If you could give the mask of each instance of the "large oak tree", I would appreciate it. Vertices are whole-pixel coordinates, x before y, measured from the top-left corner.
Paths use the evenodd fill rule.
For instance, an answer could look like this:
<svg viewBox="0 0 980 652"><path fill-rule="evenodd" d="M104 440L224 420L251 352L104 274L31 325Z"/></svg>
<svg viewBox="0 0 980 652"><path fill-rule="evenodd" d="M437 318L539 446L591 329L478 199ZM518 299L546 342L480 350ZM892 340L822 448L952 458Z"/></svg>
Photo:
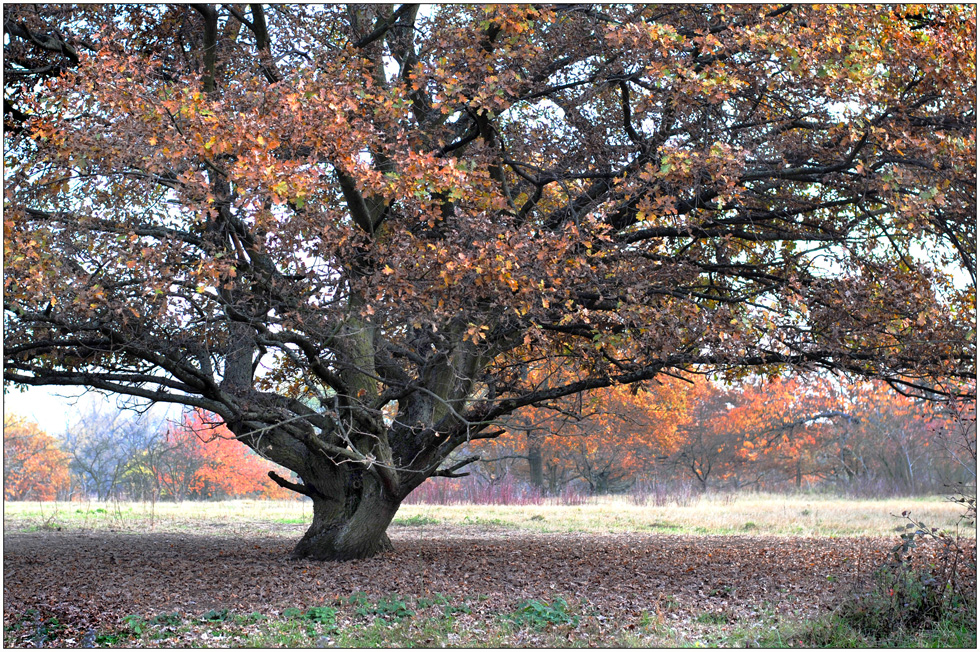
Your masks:
<svg viewBox="0 0 980 652"><path fill-rule="evenodd" d="M4 380L22 385L75 385L200 408L217 414L244 444L299 475L300 482L276 481L313 499L313 523L294 554L322 560L371 556L390 547L385 531L403 498L430 477L455 474L465 462L449 455L472 440L495 436L508 413L574 393L683 371L821 368L886 379L904 391L952 393L975 372L976 169L975 7L965 6L561 6L220 6L7 5L4 9ZM545 362L563 367L562 382L532 383L527 368Z"/></svg>

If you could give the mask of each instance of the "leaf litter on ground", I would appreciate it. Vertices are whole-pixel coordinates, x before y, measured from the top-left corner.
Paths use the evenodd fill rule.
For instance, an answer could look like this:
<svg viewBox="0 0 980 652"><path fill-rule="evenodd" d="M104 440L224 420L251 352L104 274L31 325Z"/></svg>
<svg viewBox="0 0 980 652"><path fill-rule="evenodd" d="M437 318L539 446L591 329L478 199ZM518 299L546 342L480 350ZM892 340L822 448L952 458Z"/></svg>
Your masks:
<svg viewBox="0 0 980 652"><path fill-rule="evenodd" d="M408 528L392 528L395 552L372 559L337 564L290 560L291 540L281 537L242 537L169 533L136 534L105 532L13 532L4 534L4 609L5 643L16 646L31 645L41 624L54 618L59 626L45 633L43 645L80 646L95 633L125 632L125 622L161 621L161 615L181 614L185 623L203 623L205 614L262 615L235 626L241 636L258 635L266 625L264 620L326 607L336 608L336 629L379 619L395 628L402 619L386 615L418 611L421 616L451 615L456 622L449 645L485 645L478 634L532 602L555 605L559 599L583 617L581 626L553 625L568 645L577 640L601 645L603 633L632 630L652 613L678 631L695 635L706 628L744 625L769 616L813 617L831 608L880 566L892 544L888 538L831 537L688 536L653 534L550 534L448 527L428 529L424 538ZM236 641L200 628L160 625L160 645L233 647ZM507 644L540 644L543 640L534 627L515 628ZM145 638L119 636L98 641L99 645L146 645ZM358 614L352 595L375 606ZM444 604L460 607L450 615Z"/></svg>

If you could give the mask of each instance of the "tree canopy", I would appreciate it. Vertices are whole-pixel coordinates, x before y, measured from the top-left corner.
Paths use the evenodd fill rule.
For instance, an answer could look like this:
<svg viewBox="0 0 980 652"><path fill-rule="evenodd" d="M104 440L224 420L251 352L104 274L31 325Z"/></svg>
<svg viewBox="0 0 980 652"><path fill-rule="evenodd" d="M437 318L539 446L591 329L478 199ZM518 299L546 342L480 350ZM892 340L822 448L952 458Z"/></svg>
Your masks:
<svg viewBox="0 0 980 652"><path fill-rule="evenodd" d="M461 470L449 454L474 439L495 437L508 413L580 392L691 372L778 373L787 368L832 370L883 379L907 393L956 396L976 373L976 7L642 5L493 6L225 5L9 5L4 7L4 381L24 385L77 385L199 408L218 415L242 443L297 474L302 482L276 481L313 498L315 519L294 553L321 559L363 558L390 547L384 532L401 500L428 478ZM548 383L527 371L543 367L563 370Z"/></svg>

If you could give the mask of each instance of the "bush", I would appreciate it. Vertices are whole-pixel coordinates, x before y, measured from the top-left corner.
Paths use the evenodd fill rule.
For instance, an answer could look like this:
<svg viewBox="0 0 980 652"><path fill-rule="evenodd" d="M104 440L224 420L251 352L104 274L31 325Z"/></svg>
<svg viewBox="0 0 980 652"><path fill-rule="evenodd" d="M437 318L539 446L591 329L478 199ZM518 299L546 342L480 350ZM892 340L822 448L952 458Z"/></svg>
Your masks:
<svg viewBox="0 0 980 652"><path fill-rule="evenodd" d="M909 512L903 512L902 517L906 522L905 530L891 552L891 558L881 565L871 578L870 584L855 592L831 614L818 620L781 627L754 641L754 645L765 647L828 647L843 648L866 647L912 647L975 648L977 639L976 562L976 541L933 528L914 520ZM976 519L976 500L955 498L967 508L962 520L973 525Z"/></svg>
<svg viewBox="0 0 980 652"><path fill-rule="evenodd" d="M911 513L906 511L901 515L907 522L899 542L892 550L892 558L880 567L874 576L871 590L860 594L841 605L836 614L842 623L875 644L888 645L901 645L917 637L933 638L940 632L953 633L953 640L960 640L964 633L976 641L976 544L913 519ZM976 503L968 499L962 502L968 507L964 519L975 523Z"/></svg>

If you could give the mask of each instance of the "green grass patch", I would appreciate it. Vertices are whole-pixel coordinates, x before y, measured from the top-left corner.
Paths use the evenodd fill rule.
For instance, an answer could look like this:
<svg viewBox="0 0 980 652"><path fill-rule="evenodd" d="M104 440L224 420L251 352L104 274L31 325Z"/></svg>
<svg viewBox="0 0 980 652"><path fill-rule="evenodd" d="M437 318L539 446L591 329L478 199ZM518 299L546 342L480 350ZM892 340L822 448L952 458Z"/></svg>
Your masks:
<svg viewBox="0 0 980 652"><path fill-rule="evenodd" d="M465 515L460 522L461 525L489 526L498 527L515 527L514 523L502 518L486 518L477 516Z"/></svg>
<svg viewBox="0 0 980 652"><path fill-rule="evenodd" d="M294 648L341 647L373 648L502 647L814 647L933 647L974 649L976 644L975 611L949 612L922 628L902 630L883 636L856 622L845 608L813 621L780 618L763 604L757 618L737 621L729 611L701 612L685 623L685 618L671 620L665 614L685 607L670 595L657 597L654 608L641 611L634 617L612 622L593 609L571 606L564 597L520 601L511 611L477 610L478 598L432 595L421 598L392 595L378 599L359 593L325 606L291 607L268 613L238 613L220 608L195 616L164 612L153 616L129 615L122 618L116 628L93 633L87 643L102 647L283 647ZM57 636L64 630L59 620L30 611L4 625L6 647L63 646L65 642Z"/></svg>
<svg viewBox="0 0 980 652"><path fill-rule="evenodd" d="M432 525L438 525L443 522L440 519L431 517L421 514L416 514L411 516L402 518L396 518L392 521L392 525L412 527L418 527Z"/></svg>
<svg viewBox="0 0 980 652"><path fill-rule="evenodd" d="M724 613L711 611L709 612L704 612L698 615L695 619L695 621L702 624L715 625L723 625L728 623L728 615Z"/></svg>

